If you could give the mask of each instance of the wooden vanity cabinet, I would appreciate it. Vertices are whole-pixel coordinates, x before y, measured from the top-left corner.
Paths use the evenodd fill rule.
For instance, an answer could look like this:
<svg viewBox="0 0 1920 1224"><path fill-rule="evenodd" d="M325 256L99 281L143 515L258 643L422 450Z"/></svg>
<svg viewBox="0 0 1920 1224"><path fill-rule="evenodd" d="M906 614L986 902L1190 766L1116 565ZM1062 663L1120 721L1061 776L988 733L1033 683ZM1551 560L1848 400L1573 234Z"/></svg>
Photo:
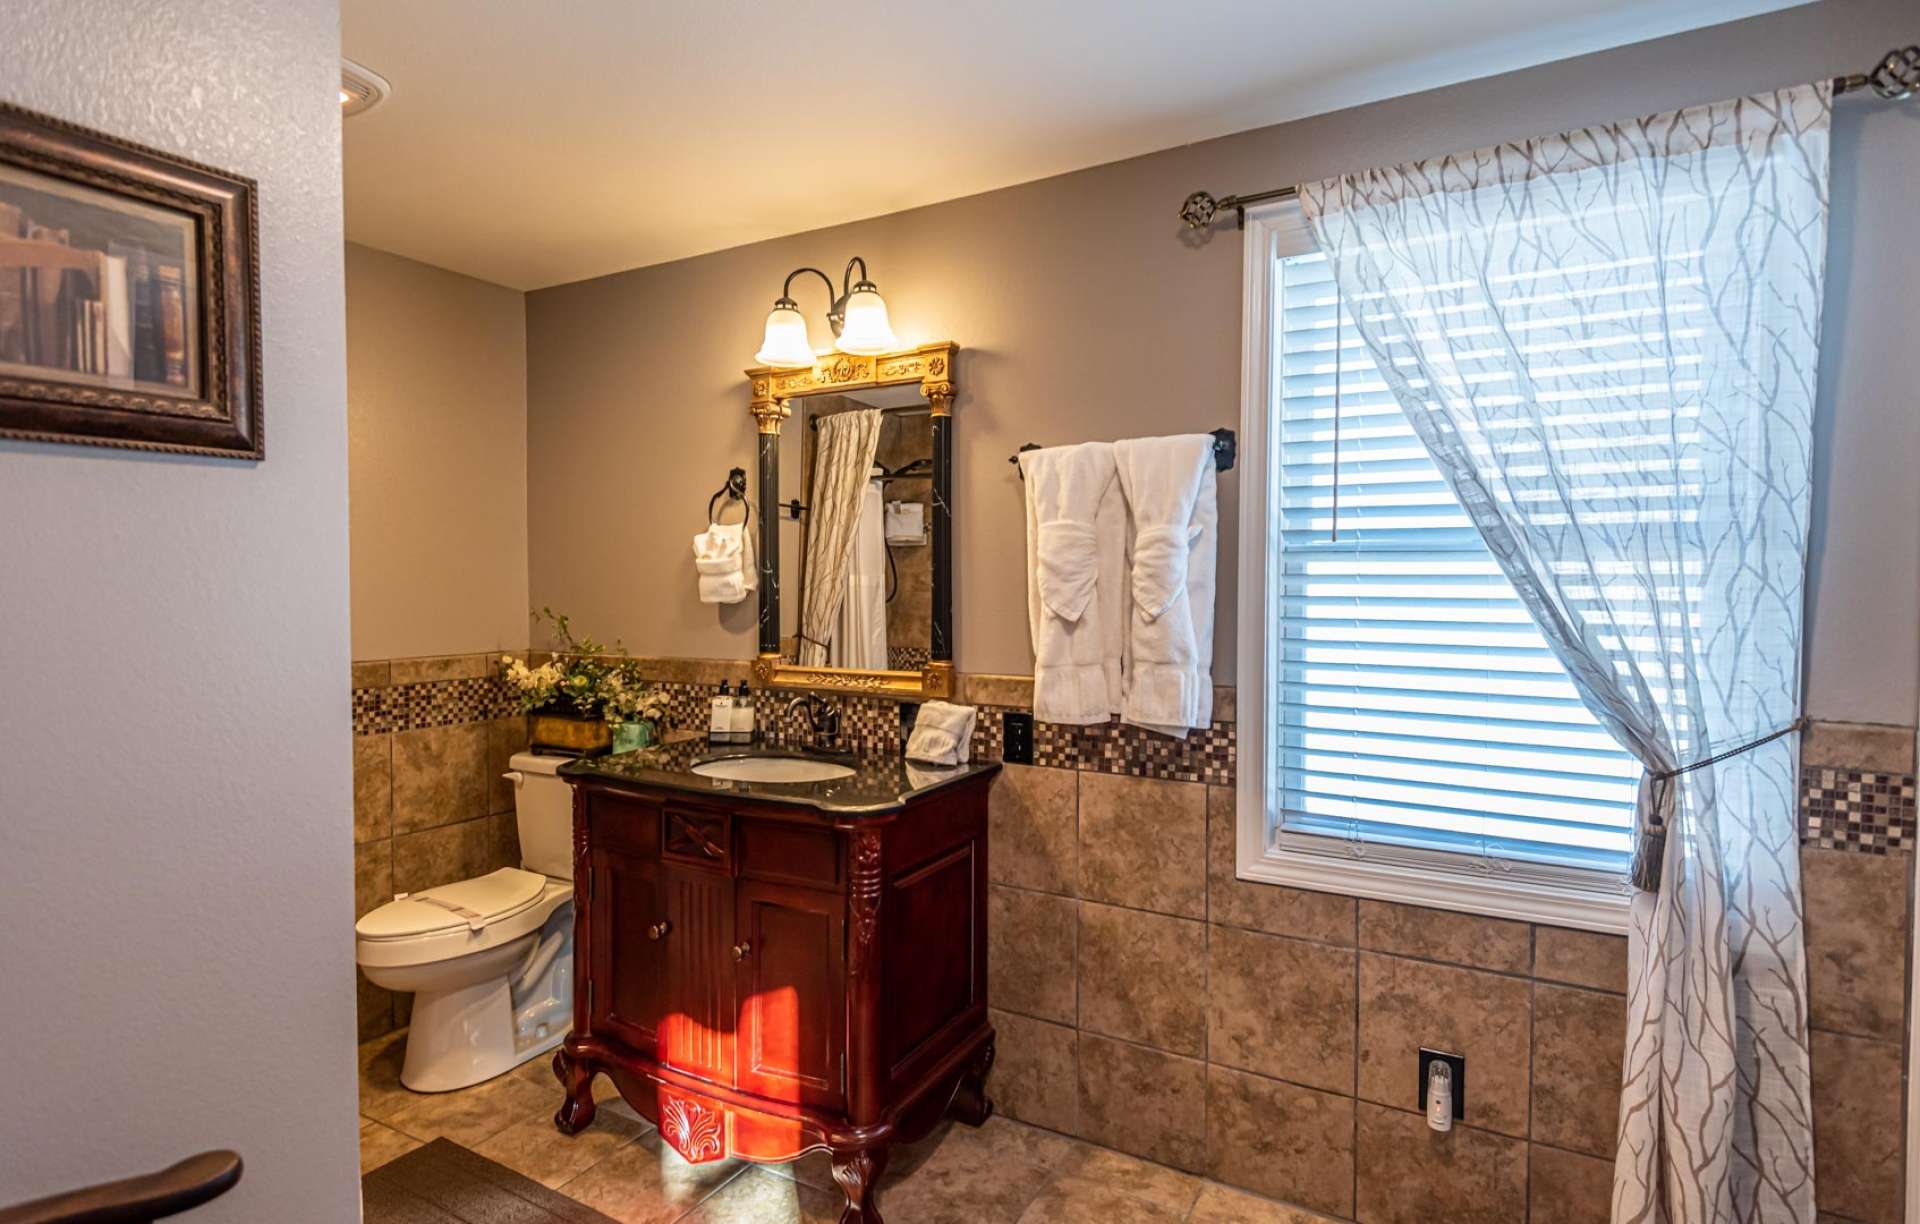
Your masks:
<svg viewBox="0 0 1920 1224"><path fill-rule="evenodd" d="M977 1126L992 1112L983 1086L993 1058L994 1035L987 1018L987 790L992 774L984 772L915 798L896 813L857 815L574 779L575 1022L553 1063L568 1093L555 1123L570 1134L592 1121L592 1079L603 1072L684 1158L696 1164L732 1156L775 1163L825 1149L848 1199L842 1224L878 1224L873 1189L892 1143L917 1139L949 1111Z"/></svg>

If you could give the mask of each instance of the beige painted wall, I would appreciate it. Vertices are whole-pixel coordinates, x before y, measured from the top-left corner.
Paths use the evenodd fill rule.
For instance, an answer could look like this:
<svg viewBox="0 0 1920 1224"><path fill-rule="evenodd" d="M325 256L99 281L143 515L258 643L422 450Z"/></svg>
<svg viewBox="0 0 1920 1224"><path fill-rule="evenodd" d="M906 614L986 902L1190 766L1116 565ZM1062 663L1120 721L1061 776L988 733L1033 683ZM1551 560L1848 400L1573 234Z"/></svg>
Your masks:
<svg viewBox="0 0 1920 1224"><path fill-rule="evenodd" d="M522 293L350 243L346 248L349 462L353 657L369 659L477 652L528 644L527 422L525 309Z"/></svg>
<svg viewBox="0 0 1920 1224"><path fill-rule="evenodd" d="M854 253L867 257L904 343L947 338L962 344L955 463L958 664L967 671L1028 671L1020 485L1006 459L1018 445L1203 430L1236 423L1239 408L1241 243L1230 223L1201 238L1184 232L1174 213L1189 190L1247 191L1856 71L1915 34L1911 0L1832 0L1751 20L1225 138L927 208L542 291L528 295L531 586L534 600L569 609L580 623L648 654L748 657L755 649L752 607L717 610L696 603L687 543L729 465L753 466L754 436L742 375L784 273L806 262L837 271ZM1920 281L1920 248L1908 241L1911 200L1920 195L1920 122L1895 108L1847 99L1836 114L1828 319L1818 431L1808 706L1817 717L1909 724L1915 708L1916 561L1920 552L1920 425L1910 390L1920 383L1920 347L1910 343L1909 286ZM1222 558L1215 678L1232 682L1238 479L1222 481ZM821 288L800 283L801 303L825 343Z"/></svg>

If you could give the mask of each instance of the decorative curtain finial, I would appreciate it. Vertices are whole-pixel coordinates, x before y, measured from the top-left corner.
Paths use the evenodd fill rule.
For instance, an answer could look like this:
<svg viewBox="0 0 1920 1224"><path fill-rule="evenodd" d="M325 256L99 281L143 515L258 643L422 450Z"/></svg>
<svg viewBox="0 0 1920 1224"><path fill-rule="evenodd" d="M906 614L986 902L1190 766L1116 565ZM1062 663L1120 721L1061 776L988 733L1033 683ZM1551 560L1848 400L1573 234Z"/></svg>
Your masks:
<svg viewBox="0 0 1920 1224"><path fill-rule="evenodd" d="M1880 64L1868 74L1867 82L1879 97L1889 100L1904 100L1920 90L1920 46L1909 46L1889 52Z"/></svg>
<svg viewBox="0 0 1920 1224"><path fill-rule="evenodd" d="M1201 229L1212 223L1217 211L1217 202L1212 195L1204 191L1196 191L1187 197L1180 210L1180 216L1190 229Z"/></svg>

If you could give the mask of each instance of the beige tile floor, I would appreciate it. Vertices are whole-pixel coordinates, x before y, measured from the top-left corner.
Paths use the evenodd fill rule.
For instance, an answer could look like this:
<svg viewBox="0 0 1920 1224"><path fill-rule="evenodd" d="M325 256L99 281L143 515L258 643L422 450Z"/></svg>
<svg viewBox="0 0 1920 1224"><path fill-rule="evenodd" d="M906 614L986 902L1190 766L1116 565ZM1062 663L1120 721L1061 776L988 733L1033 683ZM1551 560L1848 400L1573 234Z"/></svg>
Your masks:
<svg viewBox="0 0 1920 1224"><path fill-rule="evenodd" d="M360 1048L361 1172L369 1171L435 1138L445 1137L627 1224L836 1224L843 1201L822 1155L775 1167L729 1161L689 1166L601 1079L595 1085L601 1105L591 1126L576 1136L564 1136L550 1123L560 1095L544 1056L486 1083L453 1094L413 1094L398 1082L404 1032ZM894 1151L878 1199L888 1224L1316 1224L1327 1218L1218 1185L1178 1171L998 1117L978 1129L947 1123L919 1143Z"/></svg>

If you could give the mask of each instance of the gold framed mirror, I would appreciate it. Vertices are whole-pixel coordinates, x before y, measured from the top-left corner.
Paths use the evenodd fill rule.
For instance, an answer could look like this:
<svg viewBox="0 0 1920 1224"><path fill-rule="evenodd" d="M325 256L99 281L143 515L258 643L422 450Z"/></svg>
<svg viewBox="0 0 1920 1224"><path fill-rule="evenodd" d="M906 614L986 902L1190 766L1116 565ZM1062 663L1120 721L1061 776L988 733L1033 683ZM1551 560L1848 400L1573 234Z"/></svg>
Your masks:
<svg viewBox="0 0 1920 1224"><path fill-rule="evenodd" d="M760 687L878 695L913 700L950 698L954 692L952 641L952 413L958 345L942 342L871 356L834 352L820 356L810 368L753 367L746 371L758 436L759 650L753 670Z"/></svg>

